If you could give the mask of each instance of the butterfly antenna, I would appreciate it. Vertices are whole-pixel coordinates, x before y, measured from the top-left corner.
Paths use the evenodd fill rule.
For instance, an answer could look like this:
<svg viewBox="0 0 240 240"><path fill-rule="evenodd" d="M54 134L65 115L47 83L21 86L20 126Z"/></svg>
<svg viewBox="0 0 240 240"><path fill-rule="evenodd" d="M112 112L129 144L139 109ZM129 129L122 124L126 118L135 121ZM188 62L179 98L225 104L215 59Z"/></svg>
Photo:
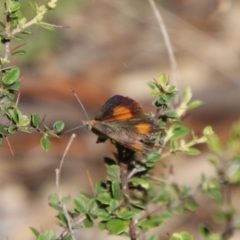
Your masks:
<svg viewBox="0 0 240 240"><path fill-rule="evenodd" d="M82 126L78 126L74 128L67 130L60 134L64 134L75 130L85 126L86 125L80 125Z"/></svg>
<svg viewBox="0 0 240 240"><path fill-rule="evenodd" d="M84 113L88 121L89 123L90 121L89 117L81 101L76 93L73 88L70 88L73 94L76 98L80 105L83 110Z"/></svg>

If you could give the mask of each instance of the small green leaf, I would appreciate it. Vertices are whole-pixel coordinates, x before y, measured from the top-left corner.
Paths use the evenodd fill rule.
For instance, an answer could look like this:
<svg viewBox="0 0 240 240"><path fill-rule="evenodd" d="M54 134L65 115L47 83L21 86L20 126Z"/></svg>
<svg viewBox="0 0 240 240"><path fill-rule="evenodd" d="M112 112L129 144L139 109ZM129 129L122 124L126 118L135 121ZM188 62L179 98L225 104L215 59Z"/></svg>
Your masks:
<svg viewBox="0 0 240 240"><path fill-rule="evenodd" d="M36 11L38 10L38 6L36 2L32 1L29 2L32 8Z"/></svg>
<svg viewBox="0 0 240 240"><path fill-rule="evenodd" d="M133 185L138 186L140 186L144 188L144 189L148 189L149 187L149 181L143 178L133 177L130 181Z"/></svg>
<svg viewBox="0 0 240 240"><path fill-rule="evenodd" d="M233 161L227 169L226 174L228 182L232 184L239 184L240 182L240 162L238 160L234 160L236 161Z"/></svg>
<svg viewBox="0 0 240 240"><path fill-rule="evenodd" d="M5 23L1 20L0 21L0 27L1 25L4 29L6 27Z"/></svg>
<svg viewBox="0 0 240 240"><path fill-rule="evenodd" d="M124 219L129 219L133 218L134 215L136 215L136 213L132 211L130 211L126 209L122 208L124 209L120 209L122 210L118 211L117 216L118 214L119 218Z"/></svg>
<svg viewBox="0 0 240 240"><path fill-rule="evenodd" d="M188 104L192 97L192 92L191 88L187 87L183 93L182 96L182 102L186 104Z"/></svg>
<svg viewBox="0 0 240 240"><path fill-rule="evenodd" d="M158 87L157 87L155 82L148 82L148 86L152 89L151 94L153 97L158 96L160 93L160 91Z"/></svg>
<svg viewBox="0 0 240 240"><path fill-rule="evenodd" d="M40 26L48 30L54 30L55 29L54 26L51 25L47 23L39 22L41 23L38 23Z"/></svg>
<svg viewBox="0 0 240 240"><path fill-rule="evenodd" d="M106 192L102 193L97 196L98 201L102 202L101 203L109 205L112 198L111 197L110 193Z"/></svg>
<svg viewBox="0 0 240 240"><path fill-rule="evenodd" d="M81 198L75 198L74 201L74 205L76 209L79 213L87 213L87 207L85 201Z"/></svg>
<svg viewBox="0 0 240 240"><path fill-rule="evenodd" d="M180 119L176 111L167 111L164 113L164 117L165 115L168 119L169 118L180 120Z"/></svg>
<svg viewBox="0 0 240 240"><path fill-rule="evenodd" d="M187 154L192 155L197 155L201 153L198 149L193 148L189 148L186 152Z"/></svg>
<svg viewBox="0 0 240 240"><path fill-rule="evenodd" d="M220 190L216 188L212 188L207 190L207 194L218 202L218 203L222 203L223 199L223 198L222 194Z"/></svg>
<svg viewBox="0 0 240 240"><path fill-rule="evenodd" d="M157 80L157 83L160 85L166 85L168 81L168 80L165 74L163 74L159 76Z"/></svg>
<svg viewBox="0 0 240 240"><path fill-rule="evenodd" d="M20 121L19 122L19 126L24 127L29 125L30 123L30 119L26 118L28 117L24 115L22 115Z"/></svg>
<svg viewBox="0 0 240 240"><path fill-rule="evenodd" d="M113 212L114 211L119 207L120 203L120 202L114 199L111 199L108 210L109 211Z"/></svg>
<svg viewBox="0 0 240 240"><path fill-rule="evenodd" d="M83 222L83 224L85 228L89 228L93 227L93 223L91 219L87 214L86 217Z"/></svg>
<svg viewBox="0 0 240 240"><path fill-rule="evenodd" d="M176 88L175 90L175 86L171 85L167 85L164 90L165 90L166 93L171 93L175 92Z"/></svg>
<svg viewBox="0 0 240 240"><path fill-rule="evenodd" d="M52 240L56 239L56 235L52 230L48 230L46 231L43 233L42 233L38 236L38 240Z"/></svg>
<svg viewBox="0 0 240 240"><path fill-rule="evenodd" d="M108 220L111 219L110 215L109 214L106 210L102 209L99 209L98 213L97 211L97 216L102 219L104 220Z"/></svg>
<svg viewBox="0 0 240 240"><path fill-rule="evenodd" d="M11 85L7 87L8 90L12 90L19 91L20 87L21 87L21 83L18 81L17 81Z"/></svg>
<svg viewBox="0 0 240 240"><path fill-rule="evenodd" d="M229 220L233 219L234 215L236 212L233 208L231 209L223 211L225 210L223 210L218 212L214 215L214 219L219 222L225 222Z"/></svg>
<svg viewBox="0 0 240 240"><path fill-rule="evenodd" d="M167 205L167 204L169 201L171 195L170 191L167 190L163 188L160 192L158 196L154 201L155 204L162 204Z"/></svg>
<svg viewBox="0 0 240 240"><path fill-rule="evenodd" d="M39 128L40 122L41 122L40 117L38 113L34 113L32 114L31 115L31 121L33 126L37 128L38 126Z"/></svg>
<svg viewBox="0 0 240 240"><path fill-rule="evenodd" d="M56 133L57 133L61 132L64 128L64 122L60 121L58 121L54 123L53 128L55 129Z"/></svg>
<svg viewBox="0 0 240 240"><path fill-rule="evenodd" d="M116 234L120 234L127 230L129 225L130 220L129 222L129 220L112 219L106 223L106 227L111 233Z"/></svg>
<svg viewBox="0 0 240 240"><path fill-rule="evenodd" d="M71 196L64 196L61 201L63 204L67 204L70 203L71 199Z"/></svg>
<svg viewBox="0 0 240 240"><path fill-rule="evenodd" d="M132 206L139 209L146 209L146 205L141 203L131 203Z"/></svg>
<svg viewBox="0 0 240 240"><path fill-rule="evenodd" d="M86 193L82 192L80 193L80 197L88 202L88 201L93 200L93 197Z"/></svg>
<svg viewBox="0 0 240 240"><path fill-rule="evenodd" d="M29 31L22 31L19 33L23 34L27 34L26 35L33 33Z"/></svg>
<svg viewBox="0 0 240 240"><path fill-rule="evenodd" d="M121 186L119 182L114 181L112 184L112 191L114 199L118 200L119 201L121 200L122 194L121 190Z"/></svg>
<svg viewBox="0 0 240 240"><path fill-rule="evenodd" d="M214 132L211 126L206 126L203 131L204 136L208 136L207 137L214 134Z"/></svg>
<svg viewBox="0 0 240 240"><path fill-rule="evenodd" d="M15 35L14 38L15 39L22 41L26 41L26 39L20 35L18 34L19 35ZM11 55L15 55L12 53L11 51Z"/></svg>
<svg viewBox="0 0 240 240"><path fill-rule="evenodd" d="M8 127L8 132L11 134L15 134L17 132L18 128L17 126L13 125L12 125Z"/></svg>
<svg viewBox="0 0 240 240"><path fill-rule="evenodd" d="M67 225L67 219L65 213L63 211L59 211L58 215L57 216L58 220L59 218L59 222L60 226L66 227Z"/></svg>
<svg viewBox="0 0 240 240"><path fill-rule="evenodd" d="M11 53L12 56L17 55L25 55L26 53L26 51L24 50L18 50Z"/></svg>
<svg viewBox="0 0 240 240"><path fill-rule="evenodd" d="M59 197L57 193L53 193L55 194L51 194L48 198L49 203L58 204L59 202Z"/></svg>
<svg viewBox="0 0 240 240"><path fill-rule="evenodd" d="M3 124L0 123L0 135L5 136L7 135L7 131Z"/></svg>
<svg viewBox="0 0 240 240"><path fill-rule="evenodd" d="M31 130L24 128L22 128L18 129L22 132L31 134L33 132Z"/></svg>
<svg viewBox="0 0 240 240"><path fill-rule="evenodd" d="M175 233L171 236L170 240L194 240L193 236L191 235L187 232L183 232L179 233Z"/></svg>
<svg viewBox="0 0 240 240"><path fill-rule="evenodd" d="M89 212L95 214L98 210L98 205L95 199L92 199L89 204Z"/></svg>
<svg viewBox="0 0 240 240"><path fill-rule="evenodd" d="M149 162L153 163L159 161L161 157L161 154L157 152L152 152L154 153L150 153L147 157L147 162Z"/></svg>
<svg viewBox="0 0 240 240"><path fill-rule="evenodd" d="M185 208L191 211L195 211L198 207L198 206L194 200L192 199L187 199L186 201L185 199L184 206Z"/></svg>
<svg viewBox="0 0 240 240"><path fill-rule="evenodd" d="M11 2L11 6L10 9L13 13L14 12L20 9L20 3L18 2Z"/></svg>
<svg viewBox="0 0 240 240"><path fill-rule="evenodd" d="M192 110L202 105L204 103L202 101L196 100L194 101L193 101L188 105L187 110L188 111Z"/></svg>
<svg viewBox="0 0 240 240"><path fill-rule="evenodd" d="M118 181L119 183L120 179L120 167L117 165L110 165L112 166L107 166L107 179L110 181Z"/></svg>
<svg viewBox="0 0 240 240"><path fill-rule="evenodd" d="M142 167L138 167L136 170L136 173L143 172L147 170L148 169L144 166L140 166Z"/></svg>
<svg viewBox="0 0 240 240"><path fill-rule="evenodd" d="M19 68L14 68L10 70L10 72L9 70L5 76L6 77L2 80L4 84L9 85L13 84L14 83L18 80L20 75L20 71Z"/></svg>
<svg viewBox="0 0 240 240"><path fill-rule="evenodd" d="M138 226L144 229L145 230L146 230L156 227L160 226L164 222L162 217L152 217L152 218L142 221L138 224Z"/></svg>
<svg viewBox="0 0 240 240"><path fill-rule="evenodd" d="M96 183L95 187L95 191L97 195L103 193L107 191L107 188L105 183L100 181Z"/></svg>
<svg viewBox="0 0 240 240"><path fill-rule="evenodd" d="M101 230L106 230L106 221L102 221L98 224L98 228Z"/></svg>
<svg viewBox="0 0 240 240"><path fill-rule="evenodd" d="M30 227L31 230L36 238L38 238L38 237L40 234L40 232L34 228L32 227Z"/></svg>
<svg viewBox="0 0 240 240"><path fill-rule="evenodd" d="M148 240L159 240L159 239L156 235L152 235Z"/></svg>
<svg viewBox="0 0 240 240"><path fill-rule="evenodd" d="M182 126L180 127L179 127L175 129L174 129L173 133L172 140L175 139L183 138L185 136L189 133L189 128L185 127L186 126Z"/></svg>
<svg viewBox="0 0 240 240"><path fill-rule="evenodd" d="M51 130L48 130L47 133L48 136L51 137L59 138L59 137L56 133Z"/></svg>
<svg viewBox="0 0 240 240"><path fill-rule="evenodd" d="M20 111L14 108L15 109L9 109L8 111L11 117L14 122L14 123L18 124L19 120L19 116L23 115L22 114Z"/></svg>
<svg viewBox="0 0 240 240"><path fill-rule="evenodd" d="M217 135L215 134L211 134L213 135L208 136L207 143L210 150L214 153L218 155L221 155L222 151L223 153L223 148L221 143Z"/></svg>
<svg viewBox="0 0 240 240"><path fill-rule="evenodd" d="M42 137L40 141L42 147L45 152L46 150L46 152L50 150L51 146L51 144L50 140L46 137Z"/></svg>

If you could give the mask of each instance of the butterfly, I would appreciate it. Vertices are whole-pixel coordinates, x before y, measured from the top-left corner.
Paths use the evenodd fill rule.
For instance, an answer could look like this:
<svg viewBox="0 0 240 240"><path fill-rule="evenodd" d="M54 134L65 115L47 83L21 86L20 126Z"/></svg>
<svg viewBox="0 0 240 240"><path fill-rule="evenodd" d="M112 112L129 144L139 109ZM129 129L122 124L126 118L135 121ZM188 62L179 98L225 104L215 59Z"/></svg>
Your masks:
<svg viewBox="0 0 240 240"><path fill-rule="evenodd" d="M117 143L123 146L132 150L144 153L148 153L152 152L155 148L154 140L157 133L161 132L160 128L153 118L144 113L139 103L134 100L130 98L119 95L116 95L107 100L93 120L82 121L85 126L86 124L89 130L98 135L97 143L104 142L109 138L113 143ZM81 105L85 111L84 107Z"/></svg>

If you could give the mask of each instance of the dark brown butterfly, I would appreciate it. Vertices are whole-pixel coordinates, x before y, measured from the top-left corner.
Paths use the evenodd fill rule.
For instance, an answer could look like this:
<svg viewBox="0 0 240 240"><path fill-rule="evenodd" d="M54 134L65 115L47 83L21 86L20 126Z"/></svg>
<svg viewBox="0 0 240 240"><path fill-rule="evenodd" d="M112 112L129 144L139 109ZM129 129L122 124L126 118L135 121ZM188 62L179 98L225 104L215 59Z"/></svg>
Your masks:
<svg viewBox="0 0 240 240"><path fill-rule="evenodd" d="M154 141L155 135L161 131L159 126L154 119L144 113L140 105L134 100L130 98L119 95L116 95L107 100L107 101L93 120L85 121L82 122L89 127L87 128L99 136L98 137L97 142L103 142L108 139L134 151L137 151L145 153L149 153L155 149Z"/></svg>

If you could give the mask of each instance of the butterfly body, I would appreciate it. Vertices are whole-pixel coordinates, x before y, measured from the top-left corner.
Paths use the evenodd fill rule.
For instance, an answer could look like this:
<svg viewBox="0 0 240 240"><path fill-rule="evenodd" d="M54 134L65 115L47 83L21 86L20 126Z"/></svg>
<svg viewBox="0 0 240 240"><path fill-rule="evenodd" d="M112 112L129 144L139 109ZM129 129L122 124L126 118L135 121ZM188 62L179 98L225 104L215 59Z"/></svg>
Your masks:
<svg viewBox="0 0 240 240"><path fill-rule="evenodd" d="M85 123L91 131L98 135L97 142L103 142L109 139L135 151L147 153L152 151L154 147L154 143L153 142L155 134L161 131L157 123L155 123L154 119L143 113L141 106L134 100L120 95L115 95L108 100L103 106L99 112L96 116L95 119Z"/></svg>

